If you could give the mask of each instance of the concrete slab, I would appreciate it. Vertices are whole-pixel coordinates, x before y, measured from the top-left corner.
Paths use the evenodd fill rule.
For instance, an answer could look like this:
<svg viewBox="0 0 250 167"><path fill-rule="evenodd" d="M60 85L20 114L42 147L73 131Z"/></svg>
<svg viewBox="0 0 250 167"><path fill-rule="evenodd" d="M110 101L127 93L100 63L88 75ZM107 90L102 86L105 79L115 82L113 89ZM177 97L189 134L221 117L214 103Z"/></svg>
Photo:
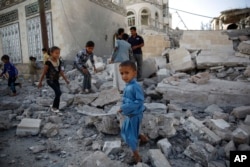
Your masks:
<svg viewBox="0 0 250 167"><path fill-rule="evenodd" d="M171 167L170 163L168 161L164 156L160 150L158 149L150 149L149 152L149 156L151 160L151 162L153 167Z"/></svg>
<svg viewBox="0 0 250 167"><path fill-rule="evenodd" d="M41 125L41 121L43 120L39 119L35 119L25 118L23 119L22 119L21 123L17 126L16 135L19 136L38 135L37 134L39 133Z"/></svg>

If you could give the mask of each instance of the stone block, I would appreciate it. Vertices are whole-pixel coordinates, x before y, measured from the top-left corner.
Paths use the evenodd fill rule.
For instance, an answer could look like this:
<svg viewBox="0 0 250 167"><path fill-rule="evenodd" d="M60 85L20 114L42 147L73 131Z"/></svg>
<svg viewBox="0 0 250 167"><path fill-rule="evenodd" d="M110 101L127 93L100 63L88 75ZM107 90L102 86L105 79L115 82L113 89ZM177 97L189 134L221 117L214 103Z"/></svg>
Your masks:
<svg viewBox="0 0 250 167"><path fill-rule="evenodd" d="M181 48L176 49L174 50L170 50L169 55L169 59L171 67L172 70L179 71L184 71L191 70L195 68L195 65L192 59L190 54L186 49L181 47Z"/></svg>
<svg viewBox="0 0 250 167"><path fill-rule="evenodd" d="M99 94L97 93L93 94L76 94L74 98L74 103L75 105L79 105L86 104L86 105L91 103L92 102L97 98Z"/></svg>
<svg viewBox="0 0 250 167"><path fill-rule="evenodd" d="M192 134L196 134L199 139L202 139L207 141L211 143L212 144L216 144L220 142L221 140L221 138L212 131L203 125L202 122L196 119L192 116L188 118L184 124L183 128L188 132Z"/></svg>
<svg viewBox="0 0 250 167"><path fill-rule="evenodd" d="M196 75L190 77L189 80L191 83L195 83L199 85L204 84L206 84L210 79L210 74L207 72L202 72L204 73L199 73Z"/></svg>
<svg viewBox="0 0 250 167"><path fill-rule="evenodd" d="M152 75L156 73L158 69L157 70L157 66L155 60L156 59L151 58L147 58L149 59L145 59L143 62L142 67L142 78L147 78Z"/></svg>
<svg viewBox="0 0 250 167"><path fill-rule="evenodd" d="M19 136L38 135L37 134L39 133L41 125L41 121L43 120L39 119L35 119L25 118L23 119L22 119L21 123L17 126L16 135Z"/></svg>
<svg viewBox="0 0 250 167"><path fill-rule="evenodd" d="M56 136L59 132L59 128L58 125L50 123L46 123L48 124L45 124L41 132L41 134L49 138Z"/></svg>
<svg viewBox="0 0 250 167"><path fill-rule="evenodd" d="M216 149L211 145L207 143L191 143L186 149L184 152L185 155L192 159L196 162L200 163L203 166L208 166L208 162L215 159L215 157Z"/></svg>
<svg viewBox="0 0 250 167"><path fill-rule="evenodd" d="M224 119L226 121L230 120L229 119L229 114L222 112L215 111L213 114L213 119Z"/></svg>
<svg viewBox="0 0 250 167"><path fill-rule="evenodd" d="M250 115L247 115L244 121L245 124L250 125Z"/></svg>
<svg viewBox="0 0 250 167"><path fill-rule="evenodd" d="M240 53L241 51L241 53L250 55L250 41L249 40L247 41L243 41L239 44L238 49Z"/></svg>
<svg viewBox="0 0 250 167"><path fill-rule="evenodd" d="M211 116L214 112L218 111L216 112L223 112L223 111L218 105L214 104L210 105L203 111L210 114Z"/></svg>
<svg viewBox="0 0 250 167"><path fill-rule="evenodd" d="M118 90L116 89L118 88L111 88L113 89L105 90L101 91L97 99L95 100L93 100L95 101L91 103L93 107L94 106L97 107L97 106L101 106L101 107L109 104L114 103L120 100L121 96Z"/></svg>
<svg viewBox="0 0 250 167"><path fill-rule="evenodd" d="M171 167L170 163L168 161L164 156L160 150L158 149L150 149L149 152L149 157L151 161L153 167Z"/></svg>
<svg viewBox="0 0 250 167"><path fill-rule="evenodd" d="M178 86L174 86L169 84L165 84L163 81L156 86L156 91L164 95L162 99L167 100L180 106L186 109L195 110L199 109L204 110L204 106L208 106L214 104L215 104L222 108L230 109L236 107L245 106L250 105L250 88L247 82L237 82L214 79L211 79L207 84L198 86L195 84L190 83L183 79L184 80L180 80L180 81Z"/></svg>
<svg viewBox="0 0 250 167"><path fill-rule="evenodd" d="M161 140L160 139L157 143L158 148L161 149L162 152L164 153L165 157L168 157L171 152L172 146L170 142L169 142L167 138Z"/></svg>
<svg viewBox="0 0 250 167"><path fill-rule="evenodd" d="M234 130L232 134L232 138L235 143L240 144L244 144L249 142L249 136L248 136L249 134L241 128L238 128Z"/></svg>
<svg viewBox="0 0 250 167"><path fill-rule="evenodd" d="M104 144L103 148L103 152L106 152L104 153L108 155L111 154L117 154L121 149L121 141L119 140L115 141L106 141Z"/></svg>
<svg viewBox="0 0 250 167"><path fill-rule="evenodd" d="M159 69L161 70L157 71L157 81L160 82L165 78L170 77L170 71L166 69Z"/></svg>
<svg viewBox="0 0 250 167"><path fill-rule="evenodd" d="M148 111L152 113L152 112L155 113L162 114L166 114L167 112L167 106L165 104L159 103L144 103L145 107L146 107L146 111Z"/></svg>
<svg viewBox="0 0 250 167"><path fill-rule="evenodd" d="M230 151L235 151L236 149L235 145L233 140L230 141L230 142L225 145L224 150L227 158L231 157L230 156Z"/></svg>
<svg viewBox="0 0 250 167"><path fill-rule="evenodd" d="M249 77L250 77L250 66L248 66L244 72L244 76Z"/></svg>
<svg viewBox="0 0 250 167"><path fill-rule="evenodd" d="M243 106L235 108L234 108L231 114L235 116L237 118L243 119L244 118L248 115L250 115L250 106Z"/></svg>

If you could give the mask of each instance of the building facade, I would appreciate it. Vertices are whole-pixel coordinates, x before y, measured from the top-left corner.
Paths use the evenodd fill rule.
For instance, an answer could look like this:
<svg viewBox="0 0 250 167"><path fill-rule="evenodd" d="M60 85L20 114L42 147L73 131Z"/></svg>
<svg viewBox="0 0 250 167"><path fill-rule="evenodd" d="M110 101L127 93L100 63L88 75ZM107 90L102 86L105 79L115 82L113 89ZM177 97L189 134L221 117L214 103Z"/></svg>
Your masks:
<svg viewBox="0 0 250 167"><path fill-rule="evenodd" d="M126 19L126 9L111 0L76 0L72 1L66 0L44 0L46 12L47 29L49 41L49 46L55 45L61 47L61 56L65 59L71 60L75 57L76 52L83 48L88 40L92 40L96 43L95 54L99 56L111 54L113 47L113 33L120 27L126 27L125 17ZM38 1L36 0L0 0L0 55L6 54L10 56L13 63L28 63L30 55L36 57L38 61L42 60L42 54L41 49L43 48L42 43Z"/></svg>
<svg viewBox="0 0 250 167"><path fill-rule="evenodd" d="M127 10L127 23L128 27L135 26L136 26L141 33L165 32L167 32L167 29L172 27L172 16L169 12L168 4L168 0L123 0L123 6L124 4Z"/></svg>

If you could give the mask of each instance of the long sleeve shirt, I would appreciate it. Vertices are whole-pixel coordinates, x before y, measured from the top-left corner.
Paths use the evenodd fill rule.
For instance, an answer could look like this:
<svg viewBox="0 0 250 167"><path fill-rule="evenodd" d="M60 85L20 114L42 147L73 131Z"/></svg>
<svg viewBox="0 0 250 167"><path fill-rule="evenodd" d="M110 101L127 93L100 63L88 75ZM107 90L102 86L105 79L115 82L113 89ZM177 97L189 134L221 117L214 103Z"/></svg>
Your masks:
<svg viewBox="0 0 250 167"><path fill-rule="evenodd" d="M95 65L94 56L93 54L88 54L86 50L87 49L83 49L83 50L77 53L74 64L75 64L75 66L79 69L83 69L81 68L87 69L87 64L86 64L89 58L93 67Z"/></svg>
<svg viewBox="0 0 250 167"><path fill-rule="evenodd" d="M137 83L135 79L131 80L126 86L124 90L123 99L121 107L122 113L123 114L127 116L131 117L135 115L142 114L145 109L144 102L144 95L141 86Z"/></svg>
<svg viewBox="0 0 250 167"><path fill-rule="evenodd" d="M127 41L123 40L117 40L115 46L115 50L113 54L112 53L112 58L116 64L116 62L122 62L128 60L129 60L129 56L132 52L132 50L131 46Z"/></svg>
<svg viewBox="0 0 250 167"><path fill-rule="evenodd" d="M7 71L9 76L10 77L16 77L18 75L18 71L14 65L11 63L9 62L4 64L4 68L1 74L2 75L6 73Z"/></svg>

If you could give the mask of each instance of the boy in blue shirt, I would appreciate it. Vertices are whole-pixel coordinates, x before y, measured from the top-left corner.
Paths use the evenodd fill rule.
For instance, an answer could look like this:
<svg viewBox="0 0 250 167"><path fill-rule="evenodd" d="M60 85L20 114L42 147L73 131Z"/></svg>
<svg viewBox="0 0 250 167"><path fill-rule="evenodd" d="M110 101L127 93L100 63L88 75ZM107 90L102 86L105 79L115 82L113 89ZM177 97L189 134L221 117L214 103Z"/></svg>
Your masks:
<svg viewBox="0 0 250 167"><path fill-rule="evenodd" d="M9 77L8 80L8 85L10 88L13 94L12 95L12 96L16 96L16 91L15 86L19 85L21 89L21 83L15 83L16 80L18 76L18 71L15 66L11 63L10 64L9 57L8 55L3 55L1 59L4 64L4 68L1 74L0 75L1 76L6 73L8 72Z"/></svg>
<svg viewBox="0 0 250 167"><path fill-rule="evenodd" d="M138 136L142 142L146 142L142 140L146 140L145 136L139 134L140 125L143 117L143 111L145 110L144 101L144 95L141 87L136 81L136 74L137 76L136 66L134 62L127 60L129 61L125 61L120 64L119 69L122 79L126 82L126 86L123 93L123 99L122 104L119 111L118 112L126 116L121 129L121 135L124 140L132 150L133 152L133 156L135 160L136 163L141 162L141 158L137 149L138 140Z"/></svg>

